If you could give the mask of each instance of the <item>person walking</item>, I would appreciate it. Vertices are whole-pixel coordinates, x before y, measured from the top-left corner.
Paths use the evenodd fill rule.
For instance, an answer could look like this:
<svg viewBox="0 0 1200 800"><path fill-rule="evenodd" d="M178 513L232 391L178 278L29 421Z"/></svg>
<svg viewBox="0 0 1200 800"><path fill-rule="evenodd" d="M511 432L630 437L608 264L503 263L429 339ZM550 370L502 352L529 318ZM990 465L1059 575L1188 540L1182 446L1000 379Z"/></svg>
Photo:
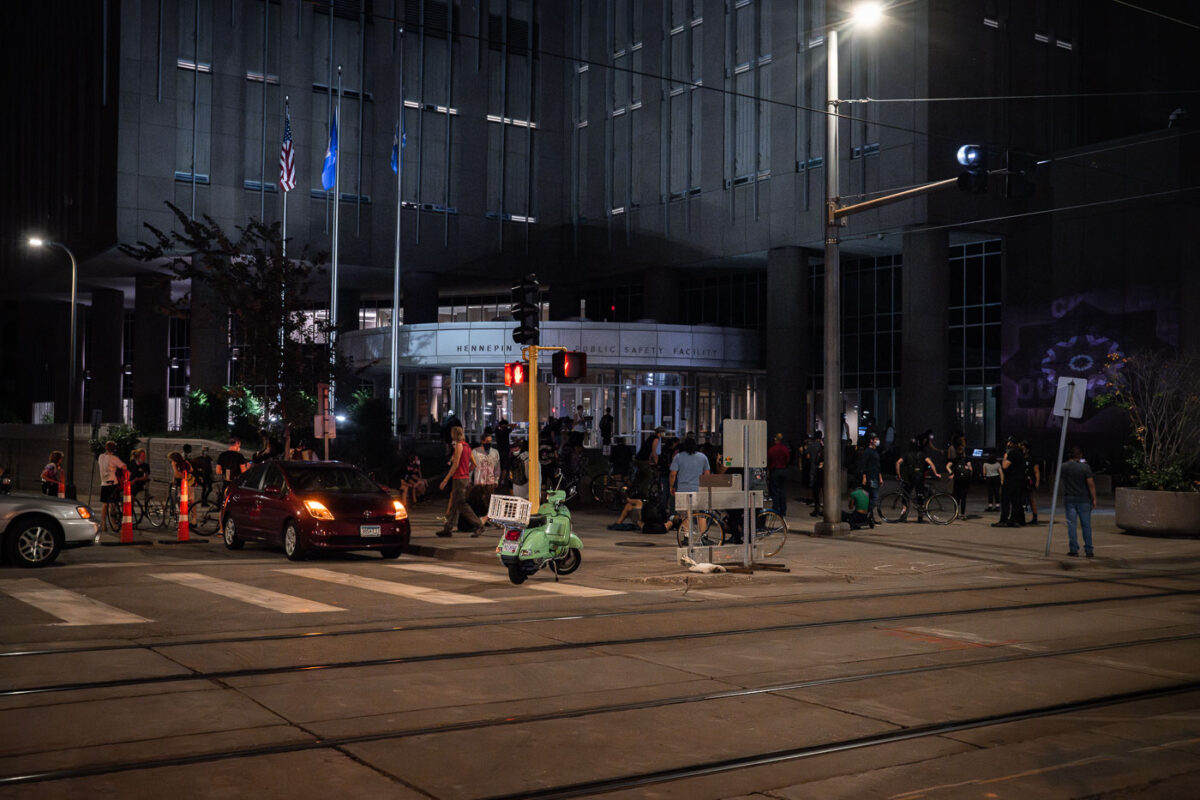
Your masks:
<svg viewBox="0 0 1200 800"><path fill-rule="evenodd" d="M820 506L823 483L823 466L824 456L823 435L821 431L817 431L811 436L805 451L805 455L807 478L811 493L811 502L812 509L810 516L817 517L821 515Z"/></svg>
<svg viewBox="0 0 1200 800"><path fill-rule="evenodd" d="M966 504L971 479L973 475L973 467L967 455L965 437L960 435L955 437L947 452L946 473L952 477L952 493L958 506L958 517L966 520Z"/></svg>
<svg viewBox="0 0 1200 800"><path fill-rule="evenodd" d="M108 512L110 504L120 502L122 496L120 484L123 472L126 468L126 464L115 454L116 444L113 440L109 440L104 443L104 451L97 460L101 480L102 530L110 530L110 522ZM117 525L116 521L111 521L111 529L116 531Z"/></svg>
<svg viewBox="0 0 1200 800"><path fill-rule="evenodd" d="M1022 489L1025 479L1025 461L1023 453L1015 436L1009 436L1006 445L1006 451L1000 466L1002 475L1000 520L991 526L996 527L1020 527L1024 525L1024 513L1021 505Z"/></svg>
<svg viewBox="0 0 1200 800"><path fill-rule="evenodd" d="M1076 521L1078 520L1082 534L1085 555L1088 559L1094 557L1091 521L1091 514L1097 503L1095 483L1090 465L1084 462L1081 447L1071 446L1069 458L1061 467L1061 483L1064 495L1069 549L1068 556L1078 557L1079 551L1076 533Z"/></svg>
<svg viewBox="0 0 1200 800"><path fill-rule="evenodd" d="M444 526L436 535L440 537L450 537L454 528L458 525L460 515L465 517L467 521L473 528L472 537L478 537L483 532L483 524L468 502L470 487L470 475L472 463L471 450L466 441L464 432L461 426L455 426L449 431L453 448L450 461L450 468L440 484L440 489L445 489L448 483L453 482L450 504Z"/></svg>
<svg viewBox="0 0 1200 800"><path fill-rule="evenodd" d="M861 480L868 497L867 516L870 521L874 522L883 523L879 500L882 482L881 461L879 453L880 438L877 433L870 433L867 439L867 446L861 455Z"/></svg>
<svg viewBox="0 0 1200 800"><path fill-rule="evenodd" d="M64 482L62 463L64 456L63 452L57 450L50 453L49 461L42 470L40 478L42 494L51 497L57 497L59 484Z"/></svg>
<svg viewBox="0 0 1200 800"><path fill-rule="evenodd" d="M774 441L767 453L768 483L772 506L780 515L786 517L787 505L786 487L787 477L787 469L791 460L791 451L783 441L783 433L775 433Z"/></svg>
<svg viewBox="0 0 1200 800"><path fill-rule="evenodd" d="M495 493L500 477L500 453L493 445L491 433L486 433L482 436L480 445L472 453L472 457L474 476L474 484L480 488L481 500L485 508L490 506L491 496ZM487 523L486 515L482 522Z"/></svg>

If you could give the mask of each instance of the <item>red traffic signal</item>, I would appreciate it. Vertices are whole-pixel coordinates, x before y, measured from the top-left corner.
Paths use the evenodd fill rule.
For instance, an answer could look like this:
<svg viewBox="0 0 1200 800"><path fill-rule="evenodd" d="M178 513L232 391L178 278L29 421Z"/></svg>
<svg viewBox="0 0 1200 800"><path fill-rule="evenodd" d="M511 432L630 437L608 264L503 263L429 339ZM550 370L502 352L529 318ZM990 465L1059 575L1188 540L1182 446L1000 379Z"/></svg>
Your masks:
<svg viewBox="0 0 1200 800"><path fill-rule="evenodd" d="M506 362L504 368L504 380L505 386L512 386L525 384L527 380L527 365L523 362Z"/></svg>
<svg viewBox="0 0 1200 800"><path fill-rule="evenodd" d="M559 379L577 379L586 377L587 371L587 358L586 353L579 351L554 351L552 358L552 370L555 377Z"/></svg>

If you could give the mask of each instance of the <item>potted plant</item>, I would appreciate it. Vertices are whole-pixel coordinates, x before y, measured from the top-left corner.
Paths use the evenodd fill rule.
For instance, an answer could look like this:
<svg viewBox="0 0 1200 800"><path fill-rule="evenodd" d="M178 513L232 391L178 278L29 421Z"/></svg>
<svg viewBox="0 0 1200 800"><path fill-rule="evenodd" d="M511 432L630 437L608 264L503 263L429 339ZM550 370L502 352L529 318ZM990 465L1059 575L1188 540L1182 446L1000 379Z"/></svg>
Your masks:
<svg viewBox="0 0 1200 800"><path fill-rule="evenodd" d="M1110 355L1106 391L1097 398L1098 406L1110 405L1125 410L1130 422L1132 441L1129 450L1135 485L1116 489L1116 522L1118 527L1130 533L1169 535L1200 535L1200 445L1200 357L1162 352L1126 356L1118 353Z"/></svg>

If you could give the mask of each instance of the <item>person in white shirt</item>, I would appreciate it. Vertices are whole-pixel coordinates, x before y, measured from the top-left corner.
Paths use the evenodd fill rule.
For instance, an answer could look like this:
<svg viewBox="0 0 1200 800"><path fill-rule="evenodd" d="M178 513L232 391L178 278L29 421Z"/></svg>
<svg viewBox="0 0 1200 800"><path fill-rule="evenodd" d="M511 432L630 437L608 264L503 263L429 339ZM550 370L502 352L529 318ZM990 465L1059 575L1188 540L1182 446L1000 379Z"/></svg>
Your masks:
<svg viewBox="0 0 1200 800"><path fill-rule="evenodd" d="M108 511L110 503L119 502L122 497L120 483L127 466L115 453L116 445L115 441L109 440L104 445L105 450L98 458L97 462L101 480L102 530L110 530L110 524ZM116 520L111 523L111 529L116 529Z"/></svg>
<svg viewBox="0 0 1200 800"><path fill-rule="evenodd" d="M485 433L481 440L481 444L472 451L472 457L474 476L474 484L480 487L485 507L489 506L491 497L495 490L499 481L500 469L500 451L493 446L491 433ZM486 525L488 519L486 515L481 518Z"/></svg>

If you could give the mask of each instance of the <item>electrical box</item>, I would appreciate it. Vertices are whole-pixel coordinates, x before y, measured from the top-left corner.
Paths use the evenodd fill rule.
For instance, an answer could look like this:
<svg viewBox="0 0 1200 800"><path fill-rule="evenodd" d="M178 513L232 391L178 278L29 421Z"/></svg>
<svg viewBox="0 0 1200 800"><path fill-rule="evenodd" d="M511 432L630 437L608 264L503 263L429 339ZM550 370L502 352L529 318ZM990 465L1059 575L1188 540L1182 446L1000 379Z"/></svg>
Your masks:
<svg viewBox="0 0 1200 800"><path fill-rule="evenodd" d="M747 420L725 419L722 428L723 439L722 454L727 467L738 468L765 469L767 464L767 424L765 420ZM743 464L743 444L745 440L747 459Z"/></svg>

